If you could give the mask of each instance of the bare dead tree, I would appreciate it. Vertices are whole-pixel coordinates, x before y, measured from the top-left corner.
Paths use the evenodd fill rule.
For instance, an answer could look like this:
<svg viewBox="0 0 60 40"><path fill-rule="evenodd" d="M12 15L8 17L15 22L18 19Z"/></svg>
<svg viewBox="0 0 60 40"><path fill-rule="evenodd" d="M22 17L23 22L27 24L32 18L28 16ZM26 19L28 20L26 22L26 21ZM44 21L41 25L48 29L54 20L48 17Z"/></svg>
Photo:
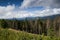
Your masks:
<svg viewBox="0 0 60 40"><path fill-rule="evenodd" d="M50 19L48 18L46 22L47 34L48 35L49 35L50 23Z"/></svg>
<svg viewBox="0 0 60 40"><path fill-rule="evenodd" d="M29 23L32 29L31 31L34 33L37 33L37 20L39 19L37 19L34 21L30 20Z"/></svg>

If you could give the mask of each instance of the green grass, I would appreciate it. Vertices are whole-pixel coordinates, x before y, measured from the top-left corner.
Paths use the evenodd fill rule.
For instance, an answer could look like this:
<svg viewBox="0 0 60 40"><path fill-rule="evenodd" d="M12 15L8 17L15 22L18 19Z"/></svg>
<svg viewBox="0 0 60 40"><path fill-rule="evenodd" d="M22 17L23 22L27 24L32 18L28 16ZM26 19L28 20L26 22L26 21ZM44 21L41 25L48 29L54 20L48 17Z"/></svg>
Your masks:
<svg viewBox="0 0 60 40"><path fill-rule="evenodd" d="M1 29L0 27L0 40L60 40L59 38L46 36L42 35L33 34L25 32L15 30L11 29Z"/></svg>

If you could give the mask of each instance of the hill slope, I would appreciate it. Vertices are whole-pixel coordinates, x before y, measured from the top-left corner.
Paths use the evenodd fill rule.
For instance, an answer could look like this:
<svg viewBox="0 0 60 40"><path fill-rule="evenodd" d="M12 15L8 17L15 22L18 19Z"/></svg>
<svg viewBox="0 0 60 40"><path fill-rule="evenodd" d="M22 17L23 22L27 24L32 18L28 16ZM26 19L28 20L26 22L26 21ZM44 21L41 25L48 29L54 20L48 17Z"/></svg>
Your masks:
<svg viewBox="0 0 60 40"><path fill-rule="evenodd" d="M48 36L41 35L33 34L25 32L15 30L11 29L1 29L0 27L0 40L60 40L60 39L56 38L52 38Z"/></svg>

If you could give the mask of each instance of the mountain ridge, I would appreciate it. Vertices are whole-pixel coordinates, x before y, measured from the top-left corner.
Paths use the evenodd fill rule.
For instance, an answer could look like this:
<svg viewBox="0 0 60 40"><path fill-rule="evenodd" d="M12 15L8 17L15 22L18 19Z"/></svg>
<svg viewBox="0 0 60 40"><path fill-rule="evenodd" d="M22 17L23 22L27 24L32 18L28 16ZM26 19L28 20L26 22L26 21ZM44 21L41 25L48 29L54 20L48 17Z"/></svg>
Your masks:
<svg viewBox="0 0 60 40"><path fill-rule="evenodd" d="M6 18L9 20L16 20L14 19L19 20L26 20L24 19L30 20L34 20L38 18L43 19L48 19L46 18L53 19L58 16L60 16L60 14L58 14L56 15L46 16L42 17L38 16L40 17L32 17L20 18Z"/></svg>

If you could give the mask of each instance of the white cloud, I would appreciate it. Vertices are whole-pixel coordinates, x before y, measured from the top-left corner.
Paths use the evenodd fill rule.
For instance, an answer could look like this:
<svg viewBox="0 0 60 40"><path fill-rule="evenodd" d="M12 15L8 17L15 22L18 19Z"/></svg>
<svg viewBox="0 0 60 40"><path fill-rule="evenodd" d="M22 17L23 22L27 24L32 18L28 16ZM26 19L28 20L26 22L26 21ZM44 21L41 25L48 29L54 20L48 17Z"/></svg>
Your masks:
<svg viewBox="0 0 60 40"><path fill-rule="evenodd" d="M37 14L34 14L41 17L47 16L56 15L56 14L60 14L60 9L46 9L42 11L37 11L33 12Z"/></svg>
<svg viewBox="0 0 60 40"><path fill-rule="evenodd" d="M42 10L32 11L34 12L24 11L18 11L18 15L17 13L15 17L18 18L32 17L41 17L54 15L60 14L60 9L55 9L57 8L53 9L47 9L40 11Z"/></svg>
<svg viewBox="0 0 60 40"><path fill-rule="evenodd" d="M14 10L16 9L14 5L9 5L5 7L4 6L0 6L0 20L2 18L6 19L7 18L14 18L12 17L16 18L20 18L33 17L39 17L37 16L41 17L53 15L60 14L60 9L59 8L49 9L40 10L36 10L31 12L32 11L22 10Z"/></svg>
<svg viewBox="0 0 60 40"><path fill-rule="evenodd" d="M42 6L46 8L60 8L60 0L24 0L23 3L22 3L20 8L25 9L23 8L35 7Z"/></svg>
<svg viewBox="0 0 60 40"><path fill-rule="evenodd" d="M15 7L14 5L9 5L7 6L0 6L0 18L6 18L13 17L10 15L14 14L12 12L14 11Z"/></svg>

